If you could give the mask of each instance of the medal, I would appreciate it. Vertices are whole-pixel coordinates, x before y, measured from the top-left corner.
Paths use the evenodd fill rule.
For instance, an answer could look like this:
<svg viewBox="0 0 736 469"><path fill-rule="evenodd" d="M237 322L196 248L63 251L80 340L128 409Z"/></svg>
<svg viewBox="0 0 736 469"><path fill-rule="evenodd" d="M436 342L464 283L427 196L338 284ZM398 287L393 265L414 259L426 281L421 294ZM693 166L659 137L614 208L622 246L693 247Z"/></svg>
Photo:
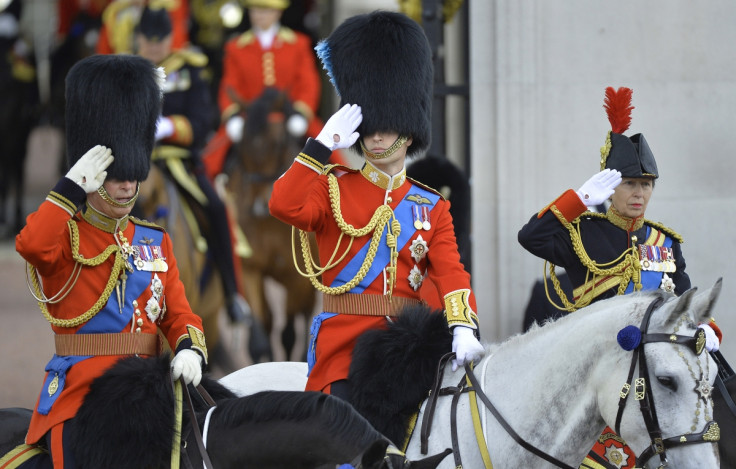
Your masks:
<svg viewBox="0 0 736 469"><path fill-rule="evenodd" d="M423 226L420 213L420 207L417 205L411 205L413 220L413 225L416 230L419 230L423 228Z"/></svg>
<svg viewBox="0 0 736 469"><path fill-rule="evenodd" d="M427 231L431 229L431 225L430 220L429 211L428 207L422 207L422 220L423 218L422 225L423 229Z"/></svg>

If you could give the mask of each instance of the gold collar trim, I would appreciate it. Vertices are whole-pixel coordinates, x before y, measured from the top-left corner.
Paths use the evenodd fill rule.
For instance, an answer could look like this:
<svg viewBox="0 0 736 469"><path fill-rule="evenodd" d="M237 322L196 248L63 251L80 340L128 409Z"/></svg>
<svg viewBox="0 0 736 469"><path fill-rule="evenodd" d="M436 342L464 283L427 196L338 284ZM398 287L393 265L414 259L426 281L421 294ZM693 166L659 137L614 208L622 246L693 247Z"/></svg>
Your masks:
<svg viewBox="0 0 736 469"><path fill-rule="evenodd" d="M644 216L633 218L626 217L622 215L612 206L610 206L606 214L607 219L614 225L628 232L632 232L642 228L644 221Z"/></svg>
<svg viewBox="0 0 736 469"><path fill-rule="evenodd" d="M119 230L125 230L127 227L129 216L127 215L119 219L112 218L100 212L87 203L84 208L80 213L82 218L89 223L99 229L112 234L116 233Z"/></svg>
<svg viewBox="0 0 736 469"><path fill-rule="evenodd" d="M401 172L393 176L390 176L379 169L374 167L370 162L366 162L361 171L361 173L367 180L385 190L395 190L401 186L406 180L406 168L404 167Z"/></svg>

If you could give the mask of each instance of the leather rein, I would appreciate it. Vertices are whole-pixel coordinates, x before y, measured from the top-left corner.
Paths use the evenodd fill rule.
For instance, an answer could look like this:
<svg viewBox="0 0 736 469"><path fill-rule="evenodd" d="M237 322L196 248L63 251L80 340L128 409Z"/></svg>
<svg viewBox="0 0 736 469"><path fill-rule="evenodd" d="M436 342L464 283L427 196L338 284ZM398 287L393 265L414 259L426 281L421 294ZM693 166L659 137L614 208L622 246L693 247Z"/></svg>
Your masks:
<svg viewBox="0 0 736 469"><path fill-rule="evenodd" d="M177 383L171 382L176 398L177 388L181 389L182 393L186 397L187 407L190 417L191 429L198 447L199 454L201 458L205 469L212 469L214 468L207 452L205 443L202 434L188 387L181 377ZM212 408L216 407L215 401L204 388L201 384L195 387L201 398L205 403ZM192 463L188 457L182 459L188 469L194 469ZM180 445L186 450L186 440ZM173 460L172 467L176 464Z"/></svg>
<svg viewBox="0 0 736 469"><path fill-rule="evenodd" d="M651 386L646 386L646 382L650 380L644 352L644 343L663 342L686 345L697 355L703 350L705 340L703 331L699 328L694 337L671 334L647 334L651 314L664 303L663 298L657 298L648 306L640 329L642 333L641 341L634 351L628 378L621 391L615 429L616 433L620 434L620 424L637 362L639 366L639 377L635 383L635 397L640 403L640 408L652 443L637 458L637 466L643 466L654 454L659 454L662 461L660 468L666 465L666 449L681 445L700 443L716 443L720 438L720 431L715 421L707 422L702 432L695 434L684 434L664 439L658 421L652 395ZM456 386L441 388L445 364L456 355L452 352L443 356L439 362L434 382L427 401L421 427L421 453L427 454L430 433L438 396L453 395L451 407L451 436L453 453L456 468L462 468L458 440L456 415L459 398L462 393L473 392L477 395L499 423L515 442L533 454L560 468L567 469L577 469L544 452L523 439L504 418L486 395L469 364L465 364L465 375Z"/></svg>

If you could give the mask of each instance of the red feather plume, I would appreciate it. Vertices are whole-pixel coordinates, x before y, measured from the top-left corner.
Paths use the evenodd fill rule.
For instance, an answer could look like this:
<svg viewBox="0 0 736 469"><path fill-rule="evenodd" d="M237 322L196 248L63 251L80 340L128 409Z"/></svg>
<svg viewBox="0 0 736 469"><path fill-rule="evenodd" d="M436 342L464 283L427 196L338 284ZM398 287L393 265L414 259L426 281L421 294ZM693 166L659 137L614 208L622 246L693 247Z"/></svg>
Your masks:
<svg viewBox="0 0 736 469"><path fill-rule="evenodd" d="M629 128L631 121L631 112L634 108L631 104L633 90L629 88L621 87L616 90L612 87L607 87L605 91L604 107L606 110L613 133L622 134Z"/></svg>

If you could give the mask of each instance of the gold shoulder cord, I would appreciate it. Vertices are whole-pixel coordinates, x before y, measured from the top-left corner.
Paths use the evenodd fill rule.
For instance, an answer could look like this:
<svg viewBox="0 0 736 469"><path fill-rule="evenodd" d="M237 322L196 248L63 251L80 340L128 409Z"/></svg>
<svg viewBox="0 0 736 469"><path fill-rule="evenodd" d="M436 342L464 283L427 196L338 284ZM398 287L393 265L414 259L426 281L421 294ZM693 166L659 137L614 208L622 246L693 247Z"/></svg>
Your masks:
<svg viewBox="0 0 736 469"><path fill-rule="evenodd" d="M617 294L623 295L629 282L633 279L636 291L641 289L641 269L638 254L635 245L627 249L616 259L606 264L598 264L588 256L581 239L579 218L571 223L567 222L557 207L553 205L549 208L569 231L573 248L580 261L588 270L584 284L588 284L588 275L593 274L593 281L597 277L605 277L610 276L621 277ZM594 298L592 289L589 295L581 296L575 303L571 303L565 294L555 273L555 265L549 262L549 274L555 291L562 301L563 306L559 306L550 298L547 284L545 280L545 290L548 300L555 308L565 311L574 311L590 304ZM545 279L546 273L547 260L545 261Z"/></svg>
<svg viewBox="0 0 736 469"><path fill-rule="evenodd" d="M37 270L33 265L27 264L27 282L32 294L37 301L44 316L51 325L59 327L75 327L84 323L96 315L107 302L114 288L120 273L125 263L118 245L110 245L101 253L89 260L79 253L79 232L75 221L71 219L68 223L70 234L73 259L76 263L68 281L58 293L49 298L44 294L40 284L40 280ZM45 303L57 303L67 296L76 283L83 266L97 266L103 263L114 253L115 258L110 277L99 299L88 311L76 317L69 319L59 319L52 317Z"/></svg>
<svg viewBox="0 0 736 469"><path fill-rule="evenodd" d="M296 228L292 227L292 251L294 264L300 275L309 278L314 287L319 291L326 294L337 295L346 293L358 284L366 275L374 260L384 227L388 226L387 243L391 250L390 266L386 269L389 275L388 283L389 287L388 294L390 298L396 279L396 263L398 256L396 240L400 233L401 227L392 210L388 205L382 205L377 208L368 224L364 228L357 229L344 221L341 213L339 188L335 174L328 174L328 183L331 206L334 218L341 231L340 236L333 252L327 264L321 268L314 260L307 232L299 230L303 260L304 260L306 272L302 271L297 261L293 232ZM372 232L372 236L367 254L359 270L351 280L343 285L336 287L327 287L316 278L328 270L333 268L343 260L348 253L354 239ZM337 255L344 235L350 236L349 243L338 260L334 261Z"/></svg>

